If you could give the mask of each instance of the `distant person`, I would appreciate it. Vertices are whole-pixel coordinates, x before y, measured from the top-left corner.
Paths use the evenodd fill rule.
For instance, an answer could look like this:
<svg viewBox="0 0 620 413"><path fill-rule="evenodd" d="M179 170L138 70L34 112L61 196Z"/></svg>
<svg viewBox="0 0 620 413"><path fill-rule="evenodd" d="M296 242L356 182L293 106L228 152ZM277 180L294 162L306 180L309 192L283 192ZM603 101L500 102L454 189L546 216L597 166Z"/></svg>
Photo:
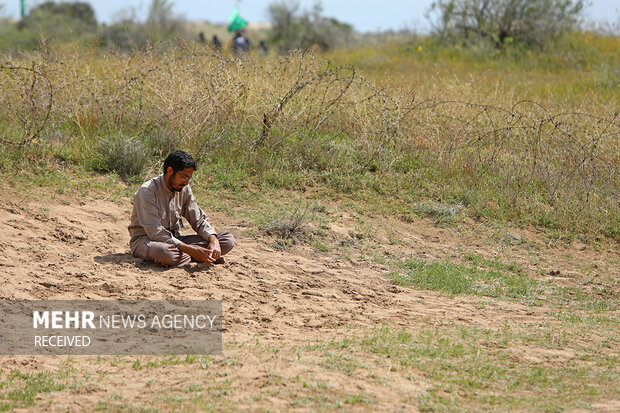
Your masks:
<svg viewBox="0 0 620 413"><path fill-rule="evenodd" d="M264 40L261 40L258 47L258 54L263 57L267 56L269 52Z"/></svg>
<svg viewBox="0 0 620 413"><path fill-rule="evenodd" d="M206 39L204 33L201 31L198 36L199 38L199 42L203 44L207 43L206 42Z"/></svg>
<svg viewBox="0 0 620 413"><path fill-rule="evenodd" d="M232 49L235 54L247 53L250 48L250 43L246 33L245 29L240 29L242 30L236 31L232 41Z"/></svg>
<svg viewBox="0 0 620 413"><path fill-rule="evenodd" d="M167 267L188 265L192 259L196 261L218 264L225 262L223 255L227 254L235 245L234 237L228 232L219 233L209 224L207 215L197 204L189 184L198 166L190 154L178 150L170 153L164 162L162 174L144 183L134 195L134 203L129 227L131 252L133 256L158 263ZM198 235L181 236L178 231L183 226L182 217L186 219Z"/></svg>
<svg viewBox="0 0 620 413"><path fill-rule="evenodd" d="M220 40L217 35L214 34L212 38L211 44L214 50L218 52L221 52L222 48L222 44Z"/></svg>
<svg viewBox="0 0 620 413"><path fill-rule="evenodd" d="M231 40L230 49L234 54L247 53L250 48L250 43L245 29L248 25L248 22L240 16L237 9L233 9L227 28L227 32L234 33L233 39Z"/></svg>

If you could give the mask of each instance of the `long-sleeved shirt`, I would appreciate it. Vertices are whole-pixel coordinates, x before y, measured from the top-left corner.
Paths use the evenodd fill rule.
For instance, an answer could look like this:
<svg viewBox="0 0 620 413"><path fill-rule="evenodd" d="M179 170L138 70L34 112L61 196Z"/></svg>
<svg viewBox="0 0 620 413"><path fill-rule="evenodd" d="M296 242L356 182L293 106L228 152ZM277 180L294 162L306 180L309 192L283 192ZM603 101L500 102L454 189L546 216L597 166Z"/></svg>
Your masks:
<svg viewBox="0 0 620 413"><path fill-rule="evenodd" d="M183 227L182 216L186 219L198 235L208 240L210 235L216 235L215 229L209 224L207 215L197 204L190 186L186 185L180 192L171 191L166 185L163 174L144 183L134 195L134 204L131 216L131 222L128 228L131 237L130 244L132 252L137 244L138 239L144 236L148 236L150 240L168 243L178 246L181 242L177 237L179 236L178 230Z"/></svg>

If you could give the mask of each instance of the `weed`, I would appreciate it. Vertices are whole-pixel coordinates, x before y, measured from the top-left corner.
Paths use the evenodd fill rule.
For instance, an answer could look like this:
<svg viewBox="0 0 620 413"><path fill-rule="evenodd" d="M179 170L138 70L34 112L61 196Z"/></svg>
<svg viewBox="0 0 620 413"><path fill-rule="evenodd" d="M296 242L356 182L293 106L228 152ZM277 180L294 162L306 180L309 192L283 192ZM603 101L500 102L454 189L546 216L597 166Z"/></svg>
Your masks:
<svg viewBox="0 0 620 413"><path fill-rule="evenodd" d="M274 249L278 250L279 251L284 251L288 249L291 243L290 240L284 239L277 239L274 243Z"/></svg>
<svg viewBox="0 0 620 413"><path fill-rule="evenodd" d="M463 209L463 205L457 204L430 203L422 203L414 205L413 210L416 213L423 216L434 218L436 224L449 223L453 222L459 212Z"/></svg>
<svg viewBox="0 0 620 413"><path fill-rule="evenodd" d="M357 394L355 395L347 396L343 401L347 404L369 404L374 402L372 399L367 396L363 394Z"/></svg>
<svg viewBox="0 0 620 413"><path fill-rule="evenodd" d="M368 368L368 366L363 365L358 359L349 355L345 354L334 353L327 350L324 354L326 358L322 365L325 369L331 370L342 371L346 376L350 376L354 373L357 368Z"/></svg>
<svg viewBox="0 0 620 413"><path fill-rule="evenodd" d="M56 381L54 376L49 373L39 373L35 374L29 373L22 373L17 370L11 370L0 384L0 396L2 400L0 400L0 410L5 411L33 406L36 398L39 393L48 393L63 390L66 386L64 383Z"/></svg>
<svg viewBox="0 0 620 413"><path fill-rule="evenodd" d="M330 248L326 245L324 244L320 241L316 240L313 244L314 248L322 252L329 252L330 250Z"/></svg>
<svg viewBox="0 0 620 413"><path fill-rule="evenodd" d="M164 158L171 152L179 148L180 146L179 138L173 131L158 129L146 133L146 139L153 155L160 159Z"/></svg>
<svg viewBox="0 0 620 413"><path fill-rule="evenodd" d="M121 177L126 178L138 177L143 171L149 159L146 148L137 138L118 135L105 139L99 139L98 149L102 156L104 164L103 168L109 171L117 172Z"/></svg>
<svg viewBox="0 0 620 413"><path fill-rule="evenodd" d="M295 237L299 237L303 235L305 226L306 226L309 219L309 214L312 208L308 205L303 207L301 197L297 205L287 218L275 218L261 227L269 234L273 234L278 235L281 239L285 241ZM279 247L284 247L284 245L279 245Z"/></svg>

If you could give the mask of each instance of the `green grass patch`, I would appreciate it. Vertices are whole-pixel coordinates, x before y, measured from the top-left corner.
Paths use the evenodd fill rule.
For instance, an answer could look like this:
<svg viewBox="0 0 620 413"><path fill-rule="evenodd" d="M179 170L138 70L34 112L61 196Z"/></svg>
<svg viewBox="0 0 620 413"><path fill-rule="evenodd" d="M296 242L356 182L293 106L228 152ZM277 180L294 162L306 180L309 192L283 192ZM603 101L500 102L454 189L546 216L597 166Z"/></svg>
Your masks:
<svg viewBox="0 0 620 413"><path fill-rule="evenodd" d="M517 264L513 263L508 264L496 259L487 259L478 254L469 253L464 255L464 263L459 263L448 260L428 262L414 259L396 260L389 260L382 257L381 262L389 264L398 269L389 273L394 283L398 285L442 292L449 295L473 295L504 299L515 300L530 305L541 305L545 303L557 308L562 308L600 312L618 310L618 295L612 286L604 284L589 289L587 282L570 287L559 285L550 280L536 279Z"/></svg>
<svg viewBox="0 0 620 413"><path fill-rule="evenodd" d="M508 298L521 300L533 304L539 304L543 294L549 287L548 283L535 280L523 275L521 270L517 266L502 264L496 261L488 261L476 256L469 256L475 260L469 264L462 264L449 261L427 263L419 260L409 259L395 263L401 270L392 272L392 278L397 285L406 286L413 286L417 288L438 291L451 295L464 294L469 294L500 298ZM478 264L483 262L487 265L481 268Z"/></svg>
<svg viewBox="0 0 620 413"><path fill-rule="evenodd" d="M40 373L23 373L17 370L11 370L8 372L3 370L0 376L0 411L9 411L14 409L31 407L35 405L35 400L40 393L52 393L65 389L66 384L53 374L48 372Z"/></svg>
<svg viewBox="0 0 620 413"><path fill-rule="evenodd" d="M615 384L620 377L617 354L608 351L600 352L594 342L599 330L585 335L576 328L561 335L552 324L539 329L533 325L505 326L498 330L486 329L468 325L447 323L442 325L409 329L395 329L384 326L361 336L339 338L305 347L307 351L320 351L331 360L338 354L343 357L367 359L366 354L377 356L391 367L389 371L418 383L425 389L415 396L417 407L424 411L504 411L508 410L543 411L558 411L583 406L599 400L612 399L619 394ZM561 351L571 347L569 354Z"/></svg>

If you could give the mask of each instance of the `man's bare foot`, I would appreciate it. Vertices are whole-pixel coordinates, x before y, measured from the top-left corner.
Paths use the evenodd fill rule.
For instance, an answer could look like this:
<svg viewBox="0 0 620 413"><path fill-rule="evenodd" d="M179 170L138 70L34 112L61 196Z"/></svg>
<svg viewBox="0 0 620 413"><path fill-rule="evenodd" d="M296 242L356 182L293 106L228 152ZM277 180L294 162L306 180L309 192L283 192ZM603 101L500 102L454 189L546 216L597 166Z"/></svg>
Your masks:
<svg viewBox="0 0 620 413"><path fill-rule="evenodd" d="M220 256L217 260L212 263L214 264L224 264L226 261L224 257Z"/></svg>

